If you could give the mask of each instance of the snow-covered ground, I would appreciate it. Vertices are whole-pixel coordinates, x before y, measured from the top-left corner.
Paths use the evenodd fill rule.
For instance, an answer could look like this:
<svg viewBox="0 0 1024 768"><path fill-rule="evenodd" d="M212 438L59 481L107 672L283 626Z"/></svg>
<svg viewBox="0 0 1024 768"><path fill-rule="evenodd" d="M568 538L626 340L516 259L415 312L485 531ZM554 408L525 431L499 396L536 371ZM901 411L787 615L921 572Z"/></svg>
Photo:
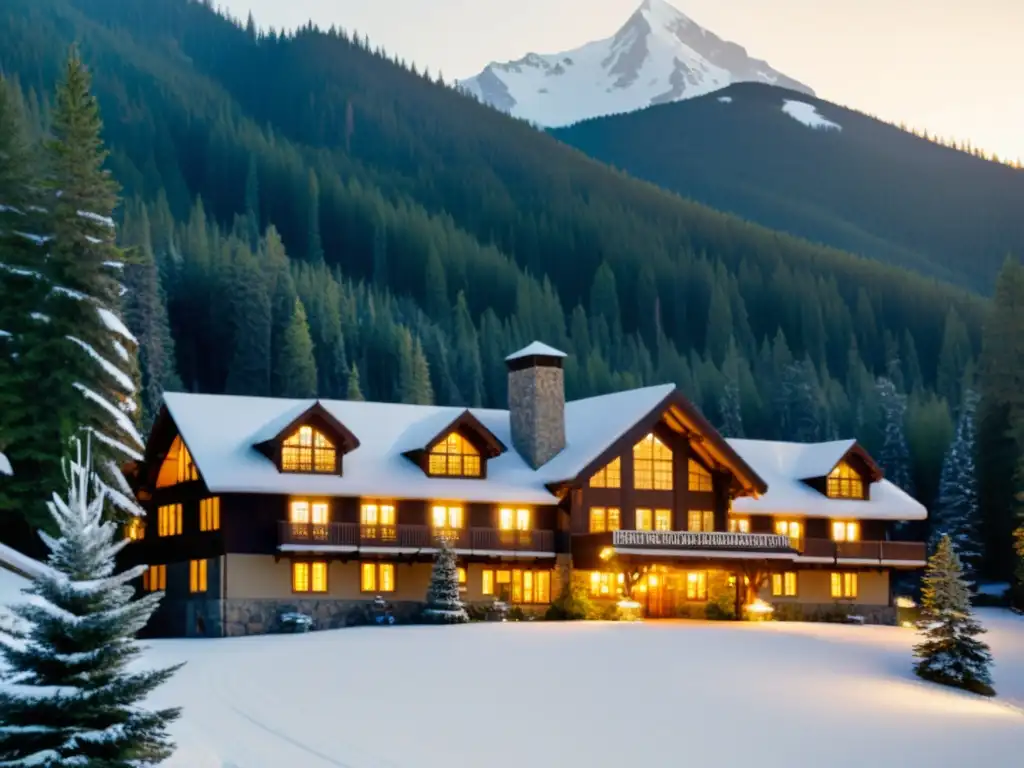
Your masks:
<svg viewBox="0 0 1024 768"><path fill-rule="evenodd" d="M785 623L745 624L695 622L483 624L443 627L360 628L302 635L212 640L151 640L146 662L161 665L184 660L188 663L154 698L154 704L184 706L184 717L173 728L180 747L169 768L276 768L280 766L372 768L447 768L680 766L900 766L1017 765L1024 740L1024 619L991 608L981 612L996 659L997 700L988 700L917 681L909 670L913 631L895 628ZM0 603L16 596L16 577L0 569Z"/></svg>

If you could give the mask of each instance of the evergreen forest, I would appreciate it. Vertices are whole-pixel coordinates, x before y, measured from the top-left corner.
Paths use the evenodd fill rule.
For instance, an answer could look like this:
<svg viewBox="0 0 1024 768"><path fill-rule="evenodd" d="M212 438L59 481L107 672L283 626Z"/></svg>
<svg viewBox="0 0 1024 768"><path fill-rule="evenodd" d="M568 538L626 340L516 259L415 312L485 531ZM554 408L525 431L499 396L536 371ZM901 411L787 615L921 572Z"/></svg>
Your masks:
<svg viewBox="0 0 1024 768"><path fill-rule="evenodd" d="M223 16L207 2L170 0L7 0L0 22L0 67L30 142L38 144L53 131L53 91L73 43L88 68L103 120L107 167L120 186L122 203L115 211L125 261L121 312L138 345L139 426L149 428L165 390L501 407L506 403L504 356L536 338L566 351L567 398L673 381L726 435L810 441L855 436L881 460L889 476L930 506L936 500L944 459L967 393L981 390L979 445L992 452L993 477L981 486L988 557L984 567L995 576L1012 568L1013 485L1024 437L1018 337L1023 268L1007 260L993 301L938 279L786 235L717 211L616 171L545 134L475 102L448 85L441 73L420 72L353 30L305 28L286 34ZM0 446L16 464L17 451L0 437Z"/></svg>

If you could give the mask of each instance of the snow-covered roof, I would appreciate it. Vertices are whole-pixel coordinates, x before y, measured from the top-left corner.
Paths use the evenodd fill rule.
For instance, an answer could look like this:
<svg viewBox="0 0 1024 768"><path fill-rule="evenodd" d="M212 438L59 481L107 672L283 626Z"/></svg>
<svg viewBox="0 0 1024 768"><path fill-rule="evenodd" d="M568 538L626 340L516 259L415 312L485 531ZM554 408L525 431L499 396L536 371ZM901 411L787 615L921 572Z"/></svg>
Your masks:
<svg viewBox="0 0 1024 768"><path fill-rule="evenodd" d="M811 517L888 520L922 520L928 515L925 507L894 484L884 479L870 484L870 498L866 500L829 498L803 481L827 475L856 444L855 440L809 443L730 439L727 443L767 482L768 490L758 498L739 498L733 502L733 511L739 514L788 514Z"/></svg>
<svg viewBox="0 0 1024 768"><path fill-rule="evenodd" d="M164 401L208 488L215 493L263 493L338 496L372 496L401 499L456 499L468 502L512 502L550 504L557 500L546 485L572 479L633 425L652 412L674 389L674 385L661 385L568 402L565 410L566 448L536 471L513 448L488 461L486 479L429 477L403 453L421 447L462 414L466 408L327 400L319 400L320 405L359 439L359 446L343 456L343 475L292 474L279 472L273 462L253 447L273 437L319 401L178 393L166 393ZM468 409L471 414L504 445L513 445L508 410Z"/></svg>
<svg viewBox="0 0 1024 768"><path fill-rule="evenodd" d="M507 356L504 360L509 361L536 356L541 356L563 358L567 356L565 353L539 341L535 341L527 346Z"/></svg>

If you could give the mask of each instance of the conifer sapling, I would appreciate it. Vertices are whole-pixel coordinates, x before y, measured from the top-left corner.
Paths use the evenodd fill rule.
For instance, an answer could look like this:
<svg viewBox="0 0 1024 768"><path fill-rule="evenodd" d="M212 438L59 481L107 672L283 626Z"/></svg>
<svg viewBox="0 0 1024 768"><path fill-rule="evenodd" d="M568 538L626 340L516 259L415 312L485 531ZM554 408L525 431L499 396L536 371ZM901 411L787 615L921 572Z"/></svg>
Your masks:
<svg viewBox="0 0 1024 768"><path fill-rule="evenodd" d="M149 693L169 678L178 667L158 670L128 671L128 665L141 654L134 635L146 625L163 594L155 592L134 601L131 581L141 576L148 566L137 566L115 575L115 557L128 541L118 539L118 524L103 520L105 487L92 470L88 446L83 461L81 444L76 442L76 460L63 463L68 487L66 500L55 493L48 506L60 533L57 539L40 532L49 550L48 567L41 568L28 590L26 603L12 607L17 622L0 628L0 655L7 669L0 686L0 765L68 766L79 765L125 768L158 764L171 754L173 747L165 727L179 716L179 709L148 711L140 706Z"/></svg>
<svg viewBox="0 0 1024 768"><path fill-rule="evenodd" d="M988 646L977 637L986 631L971 614L969 599L969 587L963 576L960 561L948 535L943 536L929 561L922 582L923 597L918 628L924 639L914 647L914 655L918 660L914 668L915 673L927 680L961 688L985 695L994 695L990 670L992 659Z"/></svg>
<svg viewBox="0 0 1024 768"><path fill-rule="evenodd" d="M425 613L428 619L441 623L468 623L468 615L463 605L459 592L458 571L455 554L446 539L442 536L438 540L438 550L433 567L427 598L427 606Z"/></svg>

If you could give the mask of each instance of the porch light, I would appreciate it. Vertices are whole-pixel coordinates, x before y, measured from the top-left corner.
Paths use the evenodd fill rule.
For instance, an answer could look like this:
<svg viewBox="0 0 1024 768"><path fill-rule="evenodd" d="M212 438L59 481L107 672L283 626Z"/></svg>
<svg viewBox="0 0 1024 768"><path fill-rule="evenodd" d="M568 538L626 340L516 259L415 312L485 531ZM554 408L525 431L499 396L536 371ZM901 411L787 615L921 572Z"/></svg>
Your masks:
<svg viewBox="0 0 1024 768"><path fill-rule="evenodd" d="M609 560L614 554L614 549L611 547L604 547L599 554L600 559L605 560Z"/></svg>
<svg viewBox="0 0 1024 768"><path fill-rule="evenodd" d="M916 603L912 598L904 596L896 596L895 603L896 607L901 608L913 608L918 607Z"/></svg>

